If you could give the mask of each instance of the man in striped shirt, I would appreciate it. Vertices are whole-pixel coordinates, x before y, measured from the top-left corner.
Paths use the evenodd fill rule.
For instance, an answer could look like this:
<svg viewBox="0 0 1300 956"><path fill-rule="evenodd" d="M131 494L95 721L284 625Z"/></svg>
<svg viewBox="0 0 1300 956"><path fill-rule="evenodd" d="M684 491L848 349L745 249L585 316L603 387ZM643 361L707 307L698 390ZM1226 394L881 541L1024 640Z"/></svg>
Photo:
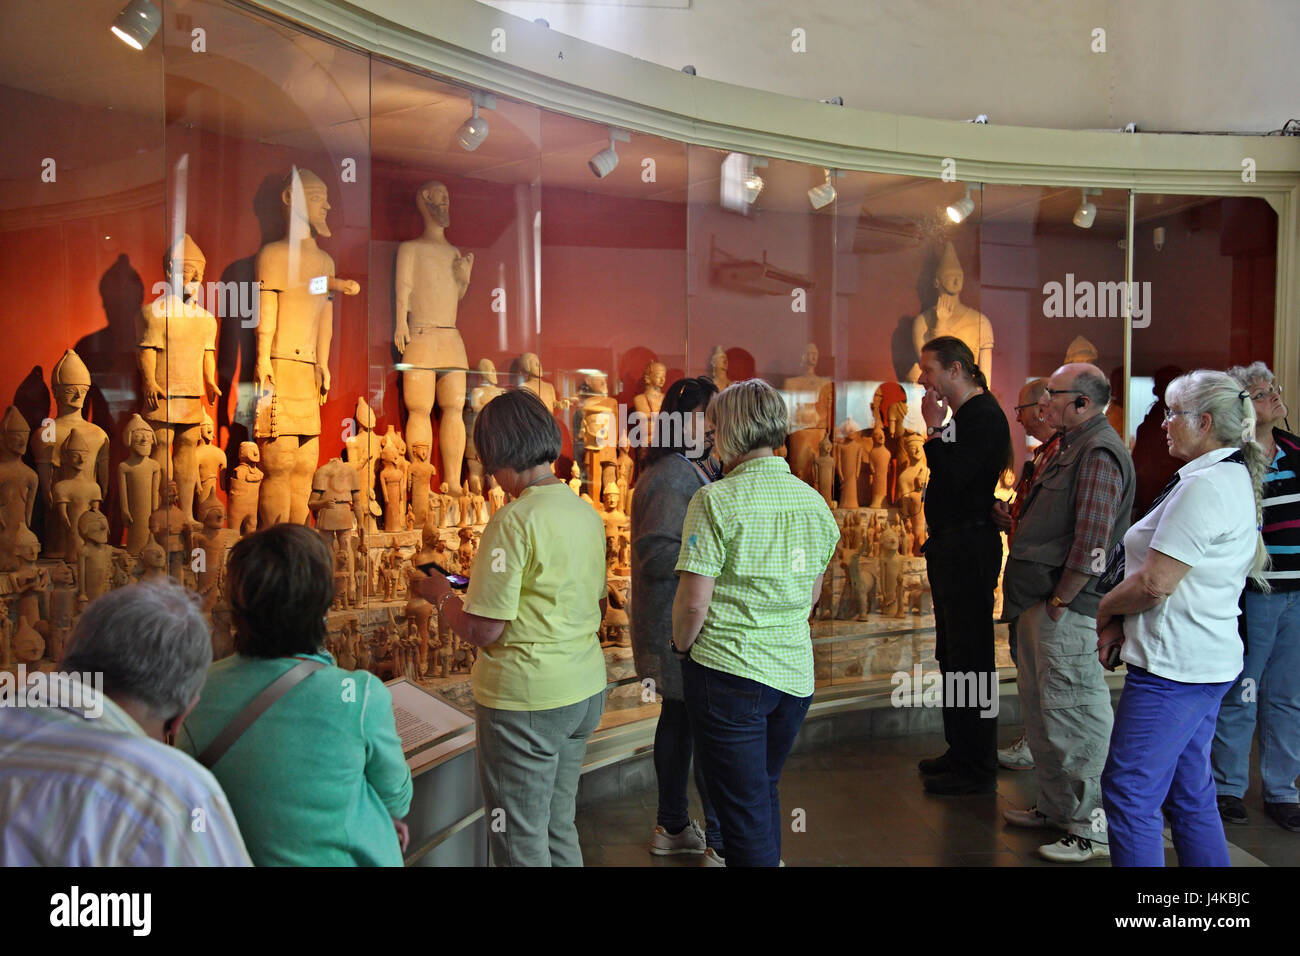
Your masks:
<svg viewBox="0 0 1300 956"><path fill-rule="evenodd" d="M1300 772L1300 438L1280 428L1288 413L1273 375L1264 363L1258 361L1247 367L1234 367L1228 371L1250 395L1256 414L1256 442L1263 448L1268 466L1263 485L1262 535L1272 563L1264 575L1272 589L1265 594L1248 581L1242 598L1246 643L1244 666L1238 682L1223 699L1212 749L1212 762L1221 818L1228 824L1245 824L1248 818L1242 798L1248 786L1251 739L1258 721L1260 768L1265 812L1282 827L1300 833L1300 794L1295 783Z"/></svg>
<svg viewBox="0 0 1300 956"><path fill-rule="evenodd" d="M11 673L0 674L0 866L122 866L251 865L231 809L216 779L193 759L166 743L197 701L212 657L208 627L194 594L169 581L139 584L111 592L92 603L80 617L62 662L60 680L37 674L36 684L57 691L37 696L15 686Z"/></svg>

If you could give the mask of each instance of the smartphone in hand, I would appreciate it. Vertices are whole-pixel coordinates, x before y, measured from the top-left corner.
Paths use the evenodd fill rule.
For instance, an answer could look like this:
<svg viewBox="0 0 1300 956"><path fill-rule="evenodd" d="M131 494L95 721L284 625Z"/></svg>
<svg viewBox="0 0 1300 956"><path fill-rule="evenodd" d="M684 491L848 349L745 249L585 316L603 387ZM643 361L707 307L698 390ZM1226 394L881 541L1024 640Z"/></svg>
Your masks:
<svg viewBox="0 0 1300 956"><path fill-rule="evenodd" d="M446 570L435 562L431 562L417 566L418 570L427 575L435 572L446 578L451 588L457 591L464 591L468 589L469 578Z"/></svg>

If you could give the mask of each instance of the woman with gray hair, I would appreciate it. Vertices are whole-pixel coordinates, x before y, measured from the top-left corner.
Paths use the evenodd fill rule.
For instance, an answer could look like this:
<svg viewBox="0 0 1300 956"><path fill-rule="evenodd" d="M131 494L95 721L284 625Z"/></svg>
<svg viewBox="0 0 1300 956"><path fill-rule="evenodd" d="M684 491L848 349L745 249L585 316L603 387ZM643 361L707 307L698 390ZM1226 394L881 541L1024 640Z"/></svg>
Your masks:
<svg viewBox="0 0 1300 956"><path fill-rule="evenodd" d="M1241 599L1246 641L1245 660L1236 685L1223 699L1212 749L1212 761L1220 815L1226 823L1245 824L1248 818L1242 798L1248 787L1251 744L1258 714L1259 759L1265 813L1283 828L1300 833L1300 794L1295 783L1300 772L1300 462L1300 438L1281 427L1288 413L1271 371L1263 362L1227 371L1249 395L1256 414L1255 441L1262 449L1269 468L1263 478L1262 535L1272 566L1262 574L1270 589L1266 590L1249 581Z"/></svg>
<svg viewBox="0 0 1300 956"><path fill-rule="evenodd" d="M1104 811L1113 866L1163 866L1162 807L1168 816L1180 866L1228 866L1229 858L1210 768L1210 748L1221 701L1242 669L1243 651L1237 624L1237 602L1248 575L1263 589L1267 554L1259 532L1264 454L1255 439L1256 413L1249 393L1232 377L1219 371L1200 370L1175 378L1166 391L1165 433L1171 456L1186 462L1147 513L1132 525L1124 537L1125 579L1101 599L1097 615L1098 649L1102 665L1112 669L1123 659L1129 670L1115 718L1102 784Z"/></svg>
<svg viewBox="0 0 1300 956"><path fill-rule="evenodd" d="M499 395L483 407L474 423L473 438L484 468L513 499L490 518L469 572L469 587L463 599L453 592L447 578L438 572L411 580L411 589L433 603L455 633L481 649L473 670L479 773L488 818L490 855L497 866L582 866L582 856L575 823L577 786L587 740L597 727L603 711L607 674L598 636L606 599L605 535L601 519L552 472L561 450L561 436L556 422L540 399L530 391L517 389Z"/></svg>
<svg viewBox="0 0 1300 956"><path fill-rule="evenodd" d="M728 866L779 866L782 824L778 787L782 767L807 712L815 684L809 618L840 536L838 527L822 496L795 476L774 450L785 443L789 427L787 407L780 393L761 380L748 380L726 387L709 406L705 418L713 427L724 479L696 490L687 509L677 565L679 580L674 602L671 649L682 661L684 696L698 751L702 754L706 787L719 820Z"/></svg>

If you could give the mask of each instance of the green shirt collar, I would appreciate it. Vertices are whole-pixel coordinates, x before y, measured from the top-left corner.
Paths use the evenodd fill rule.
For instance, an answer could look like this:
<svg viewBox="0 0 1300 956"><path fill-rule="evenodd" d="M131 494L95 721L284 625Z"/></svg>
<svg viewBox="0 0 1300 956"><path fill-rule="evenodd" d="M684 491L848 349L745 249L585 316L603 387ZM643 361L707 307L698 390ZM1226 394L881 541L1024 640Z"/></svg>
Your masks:
<svg viewBox="0 0 1300 956"><path fill-rule="evenodd" d="M726 477L734 477L746 472L790 473L788 464L782 457L771 455L748 460L735 467Z"/></svg>

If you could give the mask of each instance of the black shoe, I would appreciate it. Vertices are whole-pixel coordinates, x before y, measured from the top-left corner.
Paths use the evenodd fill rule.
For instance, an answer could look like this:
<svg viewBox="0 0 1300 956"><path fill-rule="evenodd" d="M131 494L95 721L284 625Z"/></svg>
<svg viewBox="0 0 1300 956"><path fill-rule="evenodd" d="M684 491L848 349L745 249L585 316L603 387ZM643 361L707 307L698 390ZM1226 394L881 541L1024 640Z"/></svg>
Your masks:
<svg viewBox="0 0 1300 956"><path fill-rule="evenodd" d="M929 793L939 795L958 795L992 793L996 791L997 778L979 778L957 773L948 772L929 777L924 782L924 788Z"/></svg>
<svg viewBox="0 0 1300 956"><path fill-rule="evenodd" d="M1300 803L1273 803L1265 802L1264 807L1266 814L1283 828L1295 832L1300 832Z"/></svg>
<svg viewBox="0 0 1300 956"><path fill-rule="evenodd" d="M1216 799L1219 813L1224 823L1241 825L1248 823L1248 815L1241 798L1229 795L1219 794Z"/></svg>
<svg viewBox="0 0 1300 956"><path fill-rule="evenodd" d="M938 757L921 759L918 763L918 769L920 773L927 776L948 773L955 769L955 763L950 751Z"/></svg>

